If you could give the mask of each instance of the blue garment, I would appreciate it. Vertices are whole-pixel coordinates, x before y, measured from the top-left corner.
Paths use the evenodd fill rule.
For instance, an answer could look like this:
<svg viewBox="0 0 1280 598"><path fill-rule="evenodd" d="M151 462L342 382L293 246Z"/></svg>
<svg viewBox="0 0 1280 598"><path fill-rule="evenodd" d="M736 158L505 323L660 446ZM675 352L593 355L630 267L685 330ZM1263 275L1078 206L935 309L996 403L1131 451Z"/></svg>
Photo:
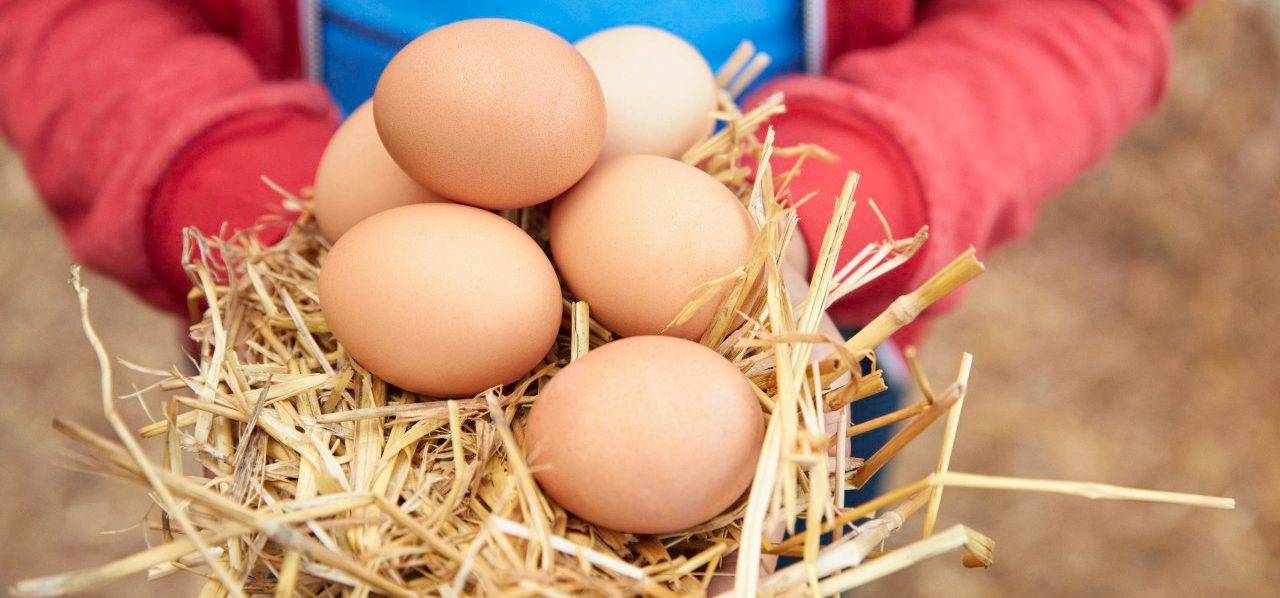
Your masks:
<svg viewBox="0 0 1280 598"><path fill-rule="evenodd" d="M713 69L723 63L742 40L747 39L774 59L761 81L777 74L803 71L806 63L803 0L762 0L748 3L737 0L659 0L602 2L598 0L549 0L517 2L498 0L469 0L451 3L441 0L320 0L320 61L325 82L345 112L349 112L371 96L380 72L396 51L413 39L436 26L468 18L503 17L530 22L546 28L572 42L604 28L627 24L646 24L668 30L691 42L702 52Z"/></svg>

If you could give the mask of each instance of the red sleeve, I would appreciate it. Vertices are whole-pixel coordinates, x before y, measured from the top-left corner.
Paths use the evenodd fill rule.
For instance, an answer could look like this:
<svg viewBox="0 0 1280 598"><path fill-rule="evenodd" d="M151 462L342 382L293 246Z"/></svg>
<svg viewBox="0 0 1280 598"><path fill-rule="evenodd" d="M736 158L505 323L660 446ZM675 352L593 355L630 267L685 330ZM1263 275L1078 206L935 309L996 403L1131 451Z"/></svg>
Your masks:
<svg viewBox="0 0 1280 598"><path fill-rule="evenodd" d="M167 301L167 305L185 313L183 299L192 286L182 266L183 228L193 227L207 234L218 234L225 224L229 232L255 225L263 215L281 214L281 196L262 182L261 176L265 175L285 189L294 190L311 185L323 150L334 129L334 123L293 107L256 109L221 121L196 137L175 157L156 188L145 215L142 231L149 266ZM283 231L280 227L262 231L262 241L273 244Z"/></svg>
<svg viewBox="0 0 1280 598"><path fill-rule="evenodd" d="M853 324L879 312L892 298L918 284L971 244L981 253L1030 231L1039 204L1099 160L1134 122L1151 110L1162 95L1170 55L1169 28L1183 2L1078 0L983 0L935 2L918 27L894 45L850 52L833 61L827 77L797 76L781 79L763 92L785 91L789 112L776 122L780 142L817 140L842 156L840 164L810 167L796 187L798 194L819 189L827 198L837 192L848 168L864 174L856 198L873 197L886 211L896 235L905 236L927 222L931 239L912 265L831 310L838 322ZM882 235L869 212L859 209L844 248L846 257ZM802 226L814 250L831 212L831 201L813 202L802 209Z"/></svg>
<svg viewBox="0 0 1280 598"><path fill-rule="evenodd" d="M324 89L306 82L268 82L240 43L212 28L205 15L186 3L167 0L0 0L0 126L23 156L26 167L69 240L77 259L124 282L152 302L173 305L148 258L147 219L153 193L179 155L223 126L255 113L291 115L287 119L312 122L314 127L331 127L336 118ZM255 185L258 173L273 176L289 168L288 151L259 152L260 166L245 176Z"/></svg>

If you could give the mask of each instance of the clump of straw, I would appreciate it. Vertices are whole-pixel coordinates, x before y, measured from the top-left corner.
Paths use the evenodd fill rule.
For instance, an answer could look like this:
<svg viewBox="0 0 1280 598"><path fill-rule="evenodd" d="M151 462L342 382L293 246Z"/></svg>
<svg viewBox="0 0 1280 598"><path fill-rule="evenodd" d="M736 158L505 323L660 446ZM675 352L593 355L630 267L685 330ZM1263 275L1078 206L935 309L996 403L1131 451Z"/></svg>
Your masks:
<svg viewBox="0 0 1280 598"><path fill-rule="evenodd" d="M133 573L159 577L182 570L207 577L202 596L452 596L508 593L560 595L704 595L717 577L731 576L737 596L839 593L944 552L963 548L967 566L991 565L992 540L961 525L933 534L943 486L1030 490L1230 508L1229 500L1086 484L980 476L949 471L950 456L972 362L966 354L956 381L937 395L915 368L923 401L876 420L849 424L849 404L886 389L873 349L941 297L982 273L983 267L969 250L846 342L820 335L817 324L828 306L912 257L927 235L872 244L839 269L835 260L854 209L855 174L840 191L808 294L793 303L780 275L784 252L796 235L795 203L788 186L806 159L830 157L817 146L775 147L766 121L786 109L779 95L742 114L726 92L720 114L724 127L684 156L738 193L759 231L746 265L693 292L690 306L675 319L686 318L729 288L702 343L722 353L752 380L768 422L753 486L738 504L698 528L661 536L635 536L593 526L564 511L541 494L530 473L538 460L524 451L523 420L543 385L569 362L612 339L612 333L589 317L589 306L566 294L562 333L551 354L521 381L468 399L434 400L390 387L352 360L330 333L317 304L317 276L327 250L304 200L285 194L285 205L299 212L281 242L265 248L251 231L223 240L188 232L196 372L173 367L149 391L166 393L162 417L138 430L128 429L117 412L109 358L88 320L88 294L72 271L87 334L101 363L104 412L118 438L106 438L70 421L55 421L55 428L81 444L106 472L148 488L159 508L152 548L101 566L19 583L12 590L19 595L46 596L88 591ZM936 472L862 505L845 505L845 489L861 486L906 444L946 415L946 435ZM768 63L745 45L720 75L723 88L740 91ZM906 422L890 443L865 461L848 456L847 438L896 422ZM893 551L877 553L908 516L927 505L926 538ZM527 209L507 214L536 238L545 239L545 211ZM761 568L771 554L797 554L803 560L774 572ZM770 158L786 154L798 158L787 172L774 173ZM157 442L165 449L159 463L144 454L143 442ZM814 348L825 343L836 349L827 359L812 360ZM783 539L775 530L794 531L802 518L808 529ZM833 437L823 423L833 413L839 423ZM825 532L834 532L834 542L820 544Z"/></svg>

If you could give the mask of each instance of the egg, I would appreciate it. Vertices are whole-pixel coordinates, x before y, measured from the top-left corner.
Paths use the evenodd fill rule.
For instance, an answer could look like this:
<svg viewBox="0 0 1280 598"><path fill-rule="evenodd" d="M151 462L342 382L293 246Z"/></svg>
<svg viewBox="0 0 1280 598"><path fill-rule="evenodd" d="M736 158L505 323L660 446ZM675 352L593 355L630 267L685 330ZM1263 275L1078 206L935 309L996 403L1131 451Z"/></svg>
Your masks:
<svg viewBox="0 0 1280 598"><path fill-rule="evenodd" d="M391 156L413 179L440 196L479 207L500 209L530 206L559 195L580 179L596 160L604 140L606 116L603 92L589 64L568 42L546 30L527 23L503 19L471 19L448 24L420 36L395 55L382 73L374 92L374 116L377 130Z"/></svg>
<svg viewBox="0 0 1280 598"><path fill-rule="evenodd" d="M319 229L323 236L332 243L356 223L376 213L399 206L420 203L445 201L412 180L388 155L376 132L370 102L365 102L350 114L336 131L323 152L316 173L313 207Z"/></svg>
<svg viewBox="0 0 1280 598"><path fill-rule="evenodd" d="M471 396L492 386L513 382L537 366L549 352L559 332L563 301L554 269L542 249L521 228L490 212L452 203L428 203L392 208L361 221L343 235L324 259L319 278L319 303L327 324L340 344L359 364L386 381L407 390L432 397Z"/></svg>
<svg viewBox="0 0 1280 598"><path fill-rule="evenodd" d="M736 196L713 177L682 162L664 157L635 155L616 158L599 164L575 187L553 203L549 230L553 257L571 293L590 305L592 315L618 335L664 334L698 340L709 327L719 303L729 291L727 284L687 322L668 329L668 324L697 294L695 288L745 265L755 231L746 210Z"/></svg>
<svg viewBox="0 0 1280 598"><path fill-rule="evenodd" d="M575 45L593 69L603 90L607 114L607 126L601 160L627 154L649 154L677 158L712 131L715 122L711 114L717 107L719 91L712 70L697 49L679 37L664 30L646 26L621 26L600 31L578 41Z"/></svg>
<svg viewBox="0 0 1280 598"><path fill-rule="evenodd" d="M617 340L589 352L555 375L536 399L528 415L525 438L529 461L540 488L558 504L588 522L621 532L652 534L676 532L704 523L729 508L751 483L762 443L763 413L750 383L737 368L713 350L686 340L660 336L641 336Z"/></svg>

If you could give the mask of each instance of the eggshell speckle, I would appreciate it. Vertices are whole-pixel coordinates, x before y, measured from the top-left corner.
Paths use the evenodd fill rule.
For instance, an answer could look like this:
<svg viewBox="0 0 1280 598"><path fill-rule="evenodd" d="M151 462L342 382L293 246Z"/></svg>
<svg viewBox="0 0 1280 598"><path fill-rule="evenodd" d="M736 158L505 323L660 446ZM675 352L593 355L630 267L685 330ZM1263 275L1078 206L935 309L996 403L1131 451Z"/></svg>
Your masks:
<svg viewBox="0 0 1280 598"><path fill-rule="evenodd" d="M435 203L404 206L373 215L353 227L336 243L323 262L319 280L320 306L332 333L357 362L386 381L413 392L435 397L471 396L497 384L511 383L534 368L549 353L561 323L562 297L554 269L539 246L520 228L493 213L458 204Z"/></svg>
<svg viewBox="0 0 1280 598"><path fill-rule="evenodd" d="M717 108L718 88L711 68L696 48L674 34L652 27L633 25L603 30L580 40L575 45L594 70L604 93L607 112L607 130L600 160L627 154L649 154L677 158L711 132L715 122L711 114Z"/></svg>
<svg viewBox="0 0 1280 598"><path fill-rule="evenodd" d="M594 524L624 532L651 534L674 532L701 524L729 508L751 483L762 441L764 416L750 384L740 371L717 353L697 343L669 337L645 336L618 340L591 351L558 373L536 399L527 419L526 445L535 477L545 492L565 509Z"/></svg>
<svg viewBox="0 0 1280 598"><path fill-rule="evenodd" d="M474 19L452 23L430 31L403 48L387 65L374 92L374 116L378 131L391 156L413 178L437 194L459 202L492 209L524 207L548 200L572 186L595 162L603 143L606 118L603 94L589 64L568 42L541 27L505 19Z"/></svg>
<svg viewBox="0 0 1280 598"><path fill-rule="evenodd" d="M728 291L727 285L686 323L667 329L669 323L695 295L691 291L742 266L749 255L754 229L747 212L735 195L709 175L680 161L654 156L624 156L599 164L575 188L554 202L550 224L551 252L564 280L576 297L589 303L593 317L621 336L664 334L697 340L706 331L722 298Z"/></svg>
<svg viewBox="0 0 1280 598"><path fill-rule="evenodd" d="M321 234L332 243L359 221L379 212L399 206L420 203L445 201L412 180L388 155L375 129L371 104L367 101L350 114L329 141L319 163L315 179L313 208Z"/></svg>

